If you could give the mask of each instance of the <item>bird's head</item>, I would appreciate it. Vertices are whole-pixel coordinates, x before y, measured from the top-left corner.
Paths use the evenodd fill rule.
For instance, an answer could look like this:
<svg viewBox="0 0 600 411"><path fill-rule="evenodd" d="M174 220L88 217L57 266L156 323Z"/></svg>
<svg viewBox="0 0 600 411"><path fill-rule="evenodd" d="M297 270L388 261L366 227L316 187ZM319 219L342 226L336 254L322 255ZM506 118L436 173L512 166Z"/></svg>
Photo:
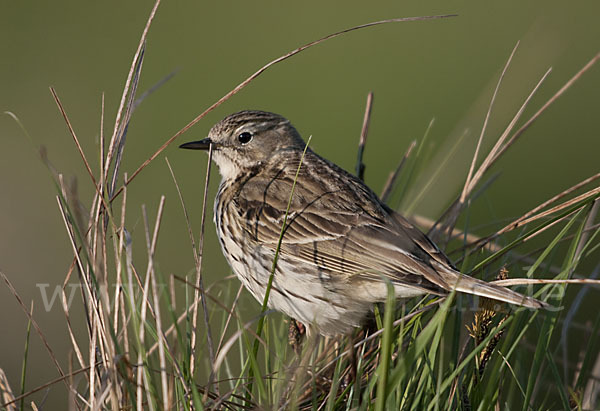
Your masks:
<svg viewBox="0 0 600 411"><path fill-rule="evenodd" d="M278 154L287 150L303 150L305 145L299 134L287 119L277 114L260 111L241 111L228 116L213 126L205 139L183 144L179 148L206 150L212 145L214 161L218 166L224 180L234 179L239 175L273 161L277 161Z"/></svg>

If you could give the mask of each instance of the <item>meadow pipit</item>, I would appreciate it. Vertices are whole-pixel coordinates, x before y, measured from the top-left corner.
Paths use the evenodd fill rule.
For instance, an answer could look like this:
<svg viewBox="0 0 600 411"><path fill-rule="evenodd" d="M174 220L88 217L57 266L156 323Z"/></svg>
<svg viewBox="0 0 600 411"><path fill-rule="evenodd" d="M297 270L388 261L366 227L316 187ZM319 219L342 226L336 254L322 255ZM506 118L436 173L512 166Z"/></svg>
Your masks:
<svg viewBox="0 0 600 411"><path fill-rule="evenodd" d="M305 144L296 129L281 115L260 111L243 111L228 116L211 128L207 138L181 145L182 148L206 150L211 144L222 179L215 202L214 217L218 236L224 255L240 280L258 301L263 301L292 188L299 165L302 161L292 198L268 305L309 326L316 326L318 332L325 335L346 333L360 325L375 303L386 301L388 283L392 284L397 298L407 298L426 294L445 295L454 290L533 308L545 307L545 303L510 290L461 274L429 238L400 215L381 202L377 195L359 179L308 149L302 160Z"/></svg>

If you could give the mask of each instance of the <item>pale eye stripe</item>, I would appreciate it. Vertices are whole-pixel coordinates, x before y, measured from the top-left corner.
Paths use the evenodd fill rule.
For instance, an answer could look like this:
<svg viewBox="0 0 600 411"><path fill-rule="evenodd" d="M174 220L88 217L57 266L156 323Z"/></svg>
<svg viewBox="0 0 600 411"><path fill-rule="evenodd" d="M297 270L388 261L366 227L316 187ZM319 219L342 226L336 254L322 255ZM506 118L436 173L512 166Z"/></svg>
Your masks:
<svg viewBox="0 0 600 411"><path fill-rule="evenodd" d="M249 124L245 123L241 125L234 130L234 134L237 135L244 131L248 132L255 133L260 130L265 130L273 127L273 123L268 121L263 121L265 122L255 123Z"/></svg>
<svg viewBox="0 0 600 411"><path fill-rule="evenodd" d="M238 135L239 134L243 131L251 131L250 127L248 127L248 124L242 124L234 130L234 135Z"/></svg>

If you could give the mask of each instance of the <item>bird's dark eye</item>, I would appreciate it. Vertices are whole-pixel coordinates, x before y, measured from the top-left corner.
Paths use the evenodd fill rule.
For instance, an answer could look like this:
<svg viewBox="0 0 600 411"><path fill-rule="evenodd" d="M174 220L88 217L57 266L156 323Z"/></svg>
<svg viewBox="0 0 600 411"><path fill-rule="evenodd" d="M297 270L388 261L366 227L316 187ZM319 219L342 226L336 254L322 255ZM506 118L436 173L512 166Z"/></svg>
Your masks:
<svg viewBox="0 0 600 411"><path fill-rule="evenodd" d="M238 135L238 140L241 144L245 144L249 143L252 139L252 134L249 132L242 132L242 133Z"/></svg>

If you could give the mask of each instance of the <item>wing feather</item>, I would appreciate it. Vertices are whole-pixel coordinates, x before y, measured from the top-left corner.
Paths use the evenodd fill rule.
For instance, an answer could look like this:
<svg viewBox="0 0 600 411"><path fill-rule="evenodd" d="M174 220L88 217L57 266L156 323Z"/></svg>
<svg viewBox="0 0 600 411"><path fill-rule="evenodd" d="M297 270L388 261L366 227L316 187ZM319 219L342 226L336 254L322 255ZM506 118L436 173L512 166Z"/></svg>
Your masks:
<svg viewBox="0 0 600 411"><path fill-rule="evenodd" d="M305 173L300 175L301 184L296 184L289 211L287 223L280 251L281 255L304 264L312 265L338 281L346 282L388 279L395 283L419 288L430 292L441 293L449 287L429 261L433 259L440 263L449 264L443 255L424 234L404 219L380 203L375 195L365 186L350 180L340 184L333 181L327 186L327 180ZM240 189L234 201L246 218L246 231L261 244L276 250L295 175L290 172L290 166L282 169L248 179ZM332 165L327 162L316 166L325 167Z"/></svg>

